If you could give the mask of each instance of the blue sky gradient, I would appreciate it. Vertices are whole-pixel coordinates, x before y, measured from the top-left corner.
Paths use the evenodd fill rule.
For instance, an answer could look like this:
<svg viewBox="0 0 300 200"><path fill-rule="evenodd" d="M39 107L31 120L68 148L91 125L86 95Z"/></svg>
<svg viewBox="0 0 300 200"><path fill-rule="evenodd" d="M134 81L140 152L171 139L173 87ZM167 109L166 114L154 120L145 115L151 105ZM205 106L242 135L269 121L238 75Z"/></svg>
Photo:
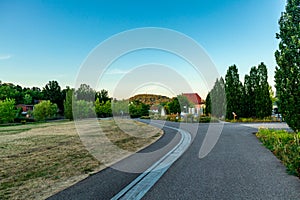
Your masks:
<svg viewBox="0 0 300 200"><path fill-rule="evenodd" d="M215 64L220 74L223 78L229 65L235 64L238 66L240 75L242 80L245 73L249 73L251 67L265 61L269 71L269 83L274 86L274 72L276 64L274 54L279 42L274 36L278 30L278 21L286 2L282 0L227 0L163 1L143 1L139 0L125 1L79 1L53 0L45 1L29 0L25 1L7 0L0 0L0 81L5 82L10 82L28 87L36 86L43 87L49 80L57 80L62 87L73 85L81 64L91 51L100 43L111 36L120 32L135 28L148 27L159 27L171 29L181 32L197 41L205 50Z"/></svg>

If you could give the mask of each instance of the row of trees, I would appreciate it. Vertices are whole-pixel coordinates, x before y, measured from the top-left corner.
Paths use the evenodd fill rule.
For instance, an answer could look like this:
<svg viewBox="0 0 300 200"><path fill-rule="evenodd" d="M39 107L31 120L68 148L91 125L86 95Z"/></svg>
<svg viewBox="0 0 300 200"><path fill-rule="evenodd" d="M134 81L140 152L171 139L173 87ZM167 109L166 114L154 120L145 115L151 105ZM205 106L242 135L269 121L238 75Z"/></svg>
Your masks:
<svg viewBox="0 0 300 200"><path fill-rule="evenodd" d="M129 114L131 118L136 118L144 116L149 116L149 114L150 104L146 104L138 100L133 100L135 101L130 102L126 100L118 101L114 100L112 103L112 112L116 115L127 115ZM168 102L162 102L158 105L157 105L160 109L161 110L162 108L165 109L166 114L179 114L185 109L192 106L192 102L191 104L186 97L182 95L178 95L178 96L173 98Z"/></svg>
<svg viewBox="0 0 300 200"><path fill-rule="evenodd" d="M68 86L63 90L57 81L53 80L48 82L42 89L38 87L26 88L27 87L22 88L21 86L8 83L2 83L0 80L0 100L5 100L6 98L15 100L15 104L35 104L39 102L39 100L48 100L56 104L61 114L64 112L64 103L66 96L67 91L71 90ZM75 94L77 100L95 101L98 98L100 102L110 100L108 96L108 92L105 90L97 91L93 89L87 84L81 84L79 88L77 89Z"/></svg>
<svg viewBox="0 0 300 200"><path fill-rule="evenodd" d="M0 80L0 100L5 100L6 98L10 99L14 99L16 105L17 104L25 104L29 105L38 103L40 99L41 100L48 100L57 105L59 110L63 113L63 101L64 101L67 88L63 90L62 90L57 81L50 81L42 89L38 87L26 88L27 87L22 88L21 86L12 84L10 83L2 83Z"/></svg>
<svg viewBox="0 0 300 200"><path fill-rule="evenodd" d="M88 85L82 84L77 90L68 88L66 92L66 97L64 103L64 114L65 118L73 120L75 114L75 118L82 118L95 117L95 113L97 117L108 117L112 116L111 99L108 95L108 91L104 90L97 92Z"/></svg>
<svg viewBox="0 0 300 200"><path fill-rule="evenodd" d="M49 81L42 90L38 87L28 88L22 88L21 86L8 83L2 83L0 80L0 122L11 122L18 118L22 118L21 113L21 109L17 110L16 107L17 104L35 105L34 110L31 114L33 115L35 120L42 120L53 117L57 114L64 115L69 119L73 119L73 111L72 107L74 107L75 114L80 118L85 118L91 116L91 113L96 113L98 117L107 117L112 115L111 106L111 99L108 95L108 91L104 90L98 91L92 89L89 85L83 84L76 90L68 87L62 90L57 81Z"/></svg>
<svg viewBox="0 0 300 200"><path fill-rule="evenodd" d="M0 87L4 91L6 91L6 95L4 100L0 100L0 117L3 122L10 122L14 120L21 111L17 111L15 107L18 103L25 104L35 104L34 110L32 114L35 120L44 120L48 118L53 118L58 113L68 119L78 118L99 117L109 117L113 115L129 115L134 118L144 116L148 116L149 114L150 105L137 101L130 102L125 100L119 101L115 100L113 101L108 95L108 91L102 90L98 92L86 84L81 84L79 88L75 90L75 89L67 87L62 90L57 81L49 81L42 90L36 87L30 89L12 85L14 84L1 84ZM184 106L192 106L185 96L179 95L170 101L162 103L160 106L166 110L166 114L173 114L180 113ZM18 101L14 99L18 97L16 94L23 96L23 98L19 98Z"/></svg>
<svg viewBox="0 0 300 200"><path fill-rule="evenodd" d="M270 87L267 81L268 77L267 72L267 68L265 64L261 63L256 67L252 67L249 75L245 75L244 84L240 81L239 76L238 70L236 65L230 66L227 71L225 78L225 82L222 77L216 81L214 86L207 96L206 101L206 114L210 113L214 116L219 117L225 116L228 119L233 119L235 114L240 117L264 118L272 115L272 101L270 93Z"/></svg>
<svg viewBox="0 0 300 200"><path fill-rule="evenodd" d="M276 102L280 112L289 126L296 132L300 130L300 41L300 0L287 0L286 7L279 20L279 27L280 31L276 34L276 38L280 40L279 44L279 48L275 53L276 61L278 65L275 72L275 84L277 100ZM245 75L244 84L241 84L236 66L229 67L225 78L225 82L221 79L217 81L214 87L207 97L207 107L206 112L219 116L226 111L226 117L230 119L233 117L232 112L236 112L238 115L246 117L255 117L262 118L271 114L271 102L275 100L269 97L271 91L268 90L269 86L267 82L267 69L263 63L256 67L251 68L250 75ZM224 98L224 90L226 94Z"/></svg>

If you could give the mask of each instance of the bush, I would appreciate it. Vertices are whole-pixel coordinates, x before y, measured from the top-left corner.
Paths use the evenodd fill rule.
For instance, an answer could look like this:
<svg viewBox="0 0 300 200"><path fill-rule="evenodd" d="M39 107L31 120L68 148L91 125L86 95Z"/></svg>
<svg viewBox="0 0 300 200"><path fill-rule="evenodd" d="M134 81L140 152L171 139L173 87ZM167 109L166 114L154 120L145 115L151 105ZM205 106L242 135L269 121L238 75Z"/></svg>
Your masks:
<svg viewBox="0 0 300 200"><path fill-rule="evenodd" d="M198 118L198 122L201 123L209 123L211 121L211 117L206 116L202 116Z"/></svg>
<svg viewBox="0 0 300 200"><path fill-rule="evenodd" d="M167 115L166 120L169 121L178 122L179 120L178 116L176 115L178 114L169 114L171 115Z"/></svg>
<svg viewBox="0 0 300 200"><path fill-rule="evenodd" d="M97 117L96 116L95 110L94 106L92 102L90 102L83 100L76 100L78 101L74 101L73 104L72 111L73 109L73 117L76 119L93 118Z"/></svg>
<svg viewBox="0 0 300 200"><path fill-rule="evenodd" d="M274 153L275 156L282 161L285 166L286 166L289 173L298 176L300 176L300 133L296 134L297 133L288 133L287 131L281 130L276 130L260 129L258 133L256 135L263 144Z"/></svg>
<svg viewBox="0 0 300 200"><path fill-rule="evenodd" d="M167 120L167 116L162 116L158 114L153 114L155 115L150 115L150 119L157 120Z"/></svg>
<svg viewBox="0 0 300 200"><path fill-rule="evenodd" d="M141 119L151 119L150 116L143 116L141 117L139 118Z"/></svg>
<svg viewBox="0 0 300 200"><path fill-rule="evenodd" d="M103 117L103 118L107 117L111 117L112 115L112 108L110 100L109 100L104 103L104 101L101 102L101 104L98 97L95 102L95 111L97 115L97 117Z"/></svg>
<svg viewBox="0 0 300 200"><path fill-rule="evenodd" d="M56 114L58 109L57 105L52 103L48 100L47 101L43 101L34 106L33 115L35 120L40 121L44 121L46 119L55 117Z"/></svg>
<svg viewBox="0 0 300 200"><path fill-rule="evenodd" d="M131 102L129 106L129 113L131 118L138 118L142 116L149 116L149 112L150 106L145 104L138 101L133 101L135 102Z"/></svg>
<svg viewBox="0 0 300 200"><path fill-rule="evenodd" d="M280 122L280 119L279 119L272 117L267 117L262 119L256 118L241 118L234 120L228 120L228 119L225 121L230 122L234 122L232 123L236 122L249 123L258 123L273 122Z"/></svg>
<svg viewBox="0 0 300 200"><path fill-rule="evenodd" d="M0 100L0 122L4 123L11 122L13 121L16 116L17 111L15 107L15 101L16 100L7 98L3 101Z"/></svg>

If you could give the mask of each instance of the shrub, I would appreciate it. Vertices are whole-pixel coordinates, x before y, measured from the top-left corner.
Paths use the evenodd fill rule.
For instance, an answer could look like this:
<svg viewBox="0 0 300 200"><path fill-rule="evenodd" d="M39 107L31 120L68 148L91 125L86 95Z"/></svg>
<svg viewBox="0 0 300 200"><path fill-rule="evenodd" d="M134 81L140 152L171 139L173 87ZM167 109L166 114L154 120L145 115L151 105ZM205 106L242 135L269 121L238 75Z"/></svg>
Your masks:
<svg viewBox="0 0 300 200"><path fill-rule="evenodd" d="M58 108L57 105L52 103L48 100L47 101L43 101L34 106L33 115L35 120L40 121L42 121L48 118L50 118L55 117Z"/></svg>
<svg viewBox="0 0 300 200"><path fill-rule="evenodd" d="M138 101L134 101L130 103L129 108L129 113L131 118L138 118L142 116L149 116L149 112L150 106Z"/></svg>
<svg viewBox="0 0 300 200"><path fill-rule="evenodd" d="M170 114L169 116L168 114L166 120L169 121L178 122L179 120L178 116L176 115L178 114Z"/></svg>
<svg viewBox="0 0 300 200"><path fill-rule="evenodd" d="M16 100L7 98L3 101L0 100L0 122L4 122L4 123L8 122L12 122L16 116L16 113L17 111L15 107L15 101Z"/></svg>
<svg viewBox="0 0 300 200"><path fill-rule="evenodd" d="M111 101L109 100L104 103L104 101L101 102L101 104L98 97L95 102L95 111L97 115L97 117L111 117L112 115L112 110Z"/></svg>
<svg viewBox="0 0 300 200"><path fill-rule="evenodd" d="M141 119L151 119L150 116L143 116L141 117L139 118Z"/></svg>
<svg viewBox="0 0 300 200"><path fill-rule="evenodd" d="M286 166L289 173L295 175L300 176L300 133L296 134L297 133L288 133L287 131L281 130L276 130L260 129L258 133L256 135L263 144L274 153L275 156L282 161L285 166Z"/></svg>
<svg viewBox="0 0 300 200"><path fill-rule="evenodd" d="M211 121L211 117L205 116L201 116L200 118L199 116L198 122L201 123L209 123Z"/></svg>
<svg viewBox="0 0 300 200"><path fill-rule="evenodd" d="M255 122L257 123L272 122L279 122L280 120L276 118L272 117L267 117L262 119L256 118L241 118L234 120L227 120L229 119L225 120L228 122L232 122L232 123L236 122L249 123Z"/></svg>
<svg viewBox="0 0 300 200"><path fill-rule="evenodd" d="M73 117L76 119L93 118L91 117L95 118L96 116L95 110L94 106L92 102L89 102L85 100L76 100L78 101L73 101L73 108L72 106L73 113Z"/></svg>

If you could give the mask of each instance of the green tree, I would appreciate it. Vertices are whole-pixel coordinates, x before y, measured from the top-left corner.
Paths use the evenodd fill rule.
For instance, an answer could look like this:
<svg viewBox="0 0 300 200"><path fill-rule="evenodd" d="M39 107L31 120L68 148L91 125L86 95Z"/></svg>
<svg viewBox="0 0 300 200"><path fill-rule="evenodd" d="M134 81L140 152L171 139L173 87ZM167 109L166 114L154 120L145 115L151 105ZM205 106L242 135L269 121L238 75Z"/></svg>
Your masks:
<svg viewBox="0 0 300 200"><path fill-rule="evenodd" d="M5 100L6 98L15 99L16 104L22 103L23 99L21 96L22 95L20 91L18 89L20 88L16 89L18 88L12 84L4 83L0 86L0 100ZM22 92L22 87L21 90Z"/></svg>
<svg viewBox="0 0 300 200"><path fill-rule="evenodd" d="M172 101L167 104L169 109L170 114L175 114L179 113L180 115L181 111L181 107L179 101L177 97L176 97L172 99ZM184 106L188 106L188 104L184 105L183 105L182 109ZM188 109L187 107L184 109ZM186 113L186 110L185 111Z"/></svg>
<svg viewBox="0 0 300 200"><path fill-rule="evenodd" d="M250 71L249 84L248 98L250 98L251 102L251 104L249 108L249 117L253 117L256 118L257 116L258 111L258 106L257 106L259 102L258 99L259 92L258 90L259 82L258 71L256 67L254 66L253 66Z"/></svg>
<svg viewBox="0 0 300 200"><path fill-rule="evenodd" d="M63 111L63 106L64 96L63 96L61 91L61 87L60 87L58 82L53 80L48 82L43 89L43 98L44 96L45 100L49 100L53 103L57 104L58 107L60 111Z"/></svg>
<svg viewBox="0 0 300 200"><path fill-rule="evenodd" d="M16 116L15 100L14 99L6 98L4 101L0 100L0 121L5 123L8 122L12 122Z"/></svg>
<svg viewBox="0 0 300 200"><path fill-rule="evenodd" d="M73 111L72 107L74 95L74 89L72 89L68 88L66 92L66 97L64 101L64 115L66 119L74 120L73 119Z"/></svg>
<svg viewBox="0 0 300 200"><path fill-rule="evenodd" d="M24 99L23 97L24 104L32 104L32 98L30 94L25 94Z"/></svg>
<svg viewBox="0 0 300 200"><path fill-rule="evenodd" d="M112 113L111 102L109 101L104 102L103 100L101 103L98 97L95 102L95 111L97 115L97 117L111 117L112 115Z"/></svg>
<svg viewBox="0 0 300 200"><path fill-rule="evenodd" d="M265 117L271 116L272 112L272 101L270 97L269 89L269 85L267 80L268 78L267 72L267 68L265 64L264 63L260 63L257 69L258 75L258 80L256 100L256 117L261 118L261 119Z"/></svg>
<svg viewBox="0 0 300 200"><path fill-rule="evenodd" d="M40 100L44 99L42 90L38 87L32 87L29 91L31 96L32 96L34 102L38 100Z"/></svg>
<svg viewBox="0 0 300 200"><path fill-rule="evenodd" d="M243 92L242 85L239 79L238 69L237 69L236 65L231 65L227 71L225 78L226 84L225 83L226 101L226 118L231 119L233 119L233 112L237 114L239 117L242 113L242 98Z"/></svg>
<svg viewBox="0 0 300 200"><path fill-rule="evenodd" d="M226 105L226 101L225 84L224 80L221 76L220 80L217 79L212 90L210 91L209 98L210 104L208 108L209 108L209 113L216 117L220 117L225 116Z"/></svg>
<svg viewBox="0 0 300 200"><path fill-rule="evenodd" d="M251 117L251 110L253 106L254 108L253 104L252 99L253 101L253 96L250 95L250 94L252 90L251 85L251 81L250 76L246 74L244 78L243 93L243 100L242 98L243 103L242 116L245 117Z"/></svg>
<svg viewBox="0 0 300 200"><path fill-rule="evenodd" d="M99 98L99 101L102 102L102 100L105 104L108 100L109 102L111 99L108 95L108 91L103 89L99 92L96 92L96 98L95 96L96 99Z"/></svg>
<svg viewBox="0 0 300 200"><path fill-rule="evenodd" d="M128 104L129 106L129 101L127 100L116 100L112 101L112 111L114 116L115 116L122 115L120 116L128 115L129 113L129 109Z"/></svg>
<svg viewBox="0 0 300 200"><path fill-rule="evenodd" d="M300 131L300 41L300 0L287 0L287 4L285 10L282 14L279 23L280 32L276 34L276 38L280 40L279 49L275 53L276 60L278 65L275 72L275 81L276 93L278 98L278 102L279 110L282 114L288 125L295 131Z"/></svg>
<svg viewBox="0 0 300 200"><path fill-rule="evenodd" d="M95 97L96 91L88 85L86 84L81 84L79 88L77 89L75 93L76 99L77 100L83 100L91 102L94 102L95 101Z"/></svg>
<svg viewBox="0 0 300 200"><path fill-rule="evenodd" d="M34 119L38 121L43 121L49 118L55 117L58 108L56 104L52 103L48 100L45 100L35 105L33 112Z"/></svg>
<svg viewBox="0 0 300 200"><path fill-rule="evenodd" d="M205 113L206 115L210 115L211 113L211 101L210 92L209 92L206 97L205 104Z"/></svg>
<svg viewBox="0 0 300 200"><path fill-rule="evenodd" d="M129 107L129 113L131 118L137 118L143 116L149 116L149 112L150 106L143 103L137 100L136 100L132 102L130 102Z"/></svg>
<svg viewBox="0 0 300 200"><path fill-rule="evenodd" d="M83 100L75 100L73 103L73 118L76 119L94 118L96 117L95 112L95 108L92 102L87 101Z"/></svg>
<svg viewBox="0 0 300 200"><path fill-rule="evenodd" d="M141 116L149 116L149 113L150 105L144 104L142 102L140 110Z"/></svg>

